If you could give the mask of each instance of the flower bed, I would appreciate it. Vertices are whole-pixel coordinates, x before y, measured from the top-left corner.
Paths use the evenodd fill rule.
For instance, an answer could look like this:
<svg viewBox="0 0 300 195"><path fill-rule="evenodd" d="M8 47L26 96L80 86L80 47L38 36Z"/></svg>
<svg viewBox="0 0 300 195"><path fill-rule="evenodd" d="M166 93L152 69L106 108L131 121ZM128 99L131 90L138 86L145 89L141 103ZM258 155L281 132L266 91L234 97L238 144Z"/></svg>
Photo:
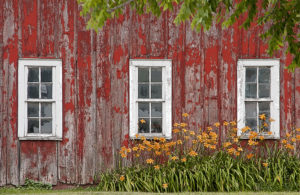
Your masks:
<svg viewBox="0 0 300 195"><path fill-rule="evenodd" d="M225 121L221 124L218 122L211 126L195 131L189 130L187 121L189 114L183 113L184 121L180 123L175 123L173 131L174 139L169 141L164 138L155 138L148 140L142 136L136 135L137 140L133 140L129 147L123 146L120 151L120 155L125 159L131 159L133 166L121 168L100 175L100 183L97 190L108 191L129 191L162 192L203 191L298 191L300 188L300 159L295 155L296 148L296 144L300 139L298 133L300 129L295 129L286 135L282 142L269 145L264 140L264 136L252 130L248 127L243 127L242 132L249 134L249 139L245 140L241 140L237 134L236 121L229 122ZM272 134L268 130L268 125L274 119L266 119L265 115L260 115L261 125L261 130L266 132L266 134ZM227 138L223 143L219 144L217 130L221 127L227 131Z"/></svg>

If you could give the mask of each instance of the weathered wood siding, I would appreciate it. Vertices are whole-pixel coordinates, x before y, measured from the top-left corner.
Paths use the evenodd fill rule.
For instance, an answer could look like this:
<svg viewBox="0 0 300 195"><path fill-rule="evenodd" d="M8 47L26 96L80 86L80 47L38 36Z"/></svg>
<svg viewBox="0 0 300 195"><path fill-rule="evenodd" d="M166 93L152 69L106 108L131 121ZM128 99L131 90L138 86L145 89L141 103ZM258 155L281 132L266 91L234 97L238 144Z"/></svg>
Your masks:
<svg viewBox="0 0 300 195"><path fill-rule="evenodd" d="M127 9L125 14L118 19L110 20L98 34L85 29L86 20L80 17L78 5L75 0L0 0L0 160L0 186L11 184L16 185L24 183L25 177L55 184L63 183L74 184L92 184L94 175L100 170L111 168L118 164L120 146L128 141L129 115L128 103L129 99L128 69L129 59L138 58L155 58L172 59L173 71L173 122L181 120L181 112L190 112L190 121L193 127L206 126L217 121L236 119L237 108L236 101L236 68L238 59L247 58L269 58L266 53L267 45L262 42L257 35L263 30L254 25L247 31L239 28L239 22L227 30L216 24L209 32L193 32L189 23L178 26L173 25L174 14L165 12L158 20L149 14L140 16ZM19 141L17 137L17 62L19 58L59 58L63 60L63 141ZM281 136L292 126L300 126L300 68L293 75L283 68L291 62L291 56L280 52L273 56L281 59L281 91L280 95L281 105ZM224 139L225 132L220 129L220 139Z"/></svg>

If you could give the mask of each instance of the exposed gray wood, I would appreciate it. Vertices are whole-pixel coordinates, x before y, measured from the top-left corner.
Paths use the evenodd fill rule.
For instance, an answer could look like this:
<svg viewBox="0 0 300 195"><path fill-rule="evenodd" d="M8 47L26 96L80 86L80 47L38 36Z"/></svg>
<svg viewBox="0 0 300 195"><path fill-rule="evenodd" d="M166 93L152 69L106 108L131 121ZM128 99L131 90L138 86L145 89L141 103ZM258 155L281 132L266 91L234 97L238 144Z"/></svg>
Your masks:
<svg viewBox="0 0 300 195"><path fill-rule="evenodd" d="M58 142L58 181L64 183L72 184L77 183L76 172L76 112L75 108L76 103L75 82L75 55L76 55L74 47L75 38L74 25L74 18L76 14L74 11L75 1L63 0L65 1L59 1L60 19L61 23L59 23L61 30L59 34L60 49L59 54L59 58L65 59L64 62L64 78L64 89L63 93L64 101L64 121L63 138L62 142Z"/></svg>
<svg viewBox="0 0 300 195"><path fill-rule="evenodd" d="M94 87L96 78L94 78L96 65L95 63L95 59L93 59L94 47L95 35L90 31L86 29L86 21L82 18L78 18L77 22L78 32L78 45L77 52L78 56L77 61L78 75L77 73L78 91L78 121L77 125L78 131L78 148L77 153L79 156L79 160L77 165L78 169L79 177L79 182L83 184L88 183L93 183L95 172L95 153L96 149L95 136L96 135L95 128L95 121L96 113L94 109L96 101L95 100L95 92L96 92Z"/></svg>
<svg viewBox="0 0 300 195"><path fill-rule="evenodd" d="M12 1L6 1L4 5L4 11L3 13L4 17L3 40L3 51L4 55L3 62L6 84L5 89L5 93L7 102L5 102L7 115L6 119L7 125L4 129L6 132L6 180L7 184L11 184L16 185L19 183L18 174L18 150L17 143L18 145L17 134L17 115L16 117L17 109L17 80L15 79L17 74L18 46L18 0Z"/></svg>
<svg viewBox="0 0 300 195"><path fill-rule="evenodd" d="M6 120L7 114L7 108L6 110L7 104L7 100L5 90L5 88L3 87L7 86L7 82L6 84L7 79L5 79L5 73L3 63L3 32L4 28L0 28L0 147L0 177L0 186L2 186L6 185L6 150L7 146L6 141L6 131L5 131L7 124L7 118ZM0 27L2 27L4 22L3 18L4 8L4 4L1 0L0 7Z"/></svg>
<svg viewBox="0 0 300 195"><path fill-rule="evenodd" d="M184 43L182 37L184 34L185 29L183 25L176 26L173 22L176 16L175 14L178 10L178 8L174 8L174 13L168 13L168 17L166 18L168 27L168 42L167 40L168 48L168 58L173 60L172 61L172 70L173 72L172 77L177 79L172 79L172 87L173 85L172 94L173 98L172 103L172 118L173 122L180 122L182 118L181 117L181 113L183 112L182 107L184 106L182 103L184 97L181 97L182 91L182 85L185 85L182 81L181 75L183 74L181 70L181 64L183 67L183 61L184 55L183 57Z"/></svg>
<svg viewBox="0 0 300 195"><path fill-rule="evenodd" d="M189 113L190 116L186 119L189 123L189 127L191 130L198 131L199 127L202 126L201 121L203 110L200 101L200 96L202 96L200 76L201 74L201 68L203 64L201 64L201 52L198 51L201 49L201 38L202 32L198 33L191 29L189 21L186 24L185 41L186 39L185 46L186 51L185 54L185 73L184 77L185 83L185 107L183 112Z"/></svg>
<svg viewBox="0 0 300 195"><path fill-rule="evenodd" d="M222 124L224 120L231 121L235 119L235 114L232 110L236 108L234 105L236 104L236 100L233 95L235 94L235 88L236 84L232 78L234 78L234 73L236 70L236 66L233 62L236 55L236 48L234 51L231 47L232 44L234 44L234 32L232 28L228 29L223 29L223 35L221 41L221 55L220 65L221 63L222 65L220 68L220 77L218 81L220 86L220 104L221 114L219 122ZM227 128L222 125L220 128L221 132L220 136L220 140L224 140L227 132Z"/></svg>

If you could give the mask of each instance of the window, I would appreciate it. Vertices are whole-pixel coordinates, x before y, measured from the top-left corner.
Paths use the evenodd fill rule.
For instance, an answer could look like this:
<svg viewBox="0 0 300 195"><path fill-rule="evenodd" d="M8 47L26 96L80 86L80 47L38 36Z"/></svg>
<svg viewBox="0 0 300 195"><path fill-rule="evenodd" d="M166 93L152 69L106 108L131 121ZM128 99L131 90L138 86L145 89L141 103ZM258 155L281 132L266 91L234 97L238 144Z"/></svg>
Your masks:
<svg viewBox="0 0 300 195"><path fill-rule="evenodd" d="M280 63L279 59L244 59L238 61L237 82L237 100L238 110L237 114L238 128L238 136L242 136L242 138L248 138L249 134L246 133L242 135L241 129L246 126L250 127L252 130L257 131L260 135L264 135L265 138L273 139L277 139L281 136L279 134L280 108L279 104L280 92L279 86L280 82L279 75ZM265 113L267 123L264 125L258 116ZM267 134L266 131L272 131L271 135ZM274 122L269 122L270 118L274 119Z"/></svg>
<svg viewBox="0 0 300 195"><path fill-rule="evenodd" d="M148 138L159 137L171 138L171 133L172 125L171 118L172 114L171 110L172 92L172 73L171 60L130 60L130 137L134 138L136 134L142 135Z"/></svg>
<svg viewBox="0 0 300 195"><path fill-rule="evenodd" d="M44 140L42 139L51 140L58 140L62 139L62 61L55 59L19 59L18 70L18 137L22 140Z"/></svg>

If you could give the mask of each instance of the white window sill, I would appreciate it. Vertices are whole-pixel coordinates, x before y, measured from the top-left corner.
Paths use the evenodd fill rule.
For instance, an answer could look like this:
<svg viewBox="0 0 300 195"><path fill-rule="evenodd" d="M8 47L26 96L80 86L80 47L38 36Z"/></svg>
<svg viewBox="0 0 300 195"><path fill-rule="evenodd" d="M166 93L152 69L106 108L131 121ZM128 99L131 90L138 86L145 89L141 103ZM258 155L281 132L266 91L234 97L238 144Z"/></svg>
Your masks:
<svg viewBox="0 0 300 195"><path fill-rule="evenodd" d="M258 136L255 138L259 140L259 136L263 136L264 138L264 140L279 140L280 138L280 136L270 135L263 133L258 133ZM250 139L250 134L244 134L240 136L240 139L245 139L243 140Z"/></svg>
<svg viewBox="0 0 300 195"><path fill-rule="evenodd" d="M56 141L62 141L62 138L53 136L42 137L34 136L29 136L25 137L19 137L19 140L41 140Z"/></svg>
<svg viewBox="0 0 300 195"><path fill-rule="evenodd" d="M138 138L134 136L130 137L130 139L135 140L139 140L143 137L144 137L148 140L151 140L155 138L164 138L168 140L171 140L172 138L173 137L168 137L164 135L161 133L153 133L149 134L145 133L140 133Z"/></svg>

